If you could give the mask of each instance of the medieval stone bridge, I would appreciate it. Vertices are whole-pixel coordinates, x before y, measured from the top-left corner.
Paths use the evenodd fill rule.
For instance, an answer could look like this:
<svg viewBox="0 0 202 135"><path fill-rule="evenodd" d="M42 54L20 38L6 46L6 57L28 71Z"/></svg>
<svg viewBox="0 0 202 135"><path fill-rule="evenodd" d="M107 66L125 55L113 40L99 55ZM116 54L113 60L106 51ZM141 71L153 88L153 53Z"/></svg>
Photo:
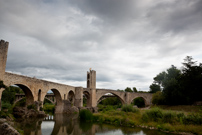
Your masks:
<svg viewBox="0 0 202 135"><path fill-rule="evenodd" d="M102 96L108 93L110 93L116 96L121 100L122 104L130 104L133 100L134 99L138 97L142 97L145 101L145 105L147 106L151 105L151 102L152 94L148 93L138 93L122 92L114 90L102 89L96 89L96 71L92 70L90 70L87 74L87 88L71 86L69 85L61 84L44 80L38 79L34 77L30 77L16 74L7 72L5 72L6 66L8 47L9 43L2 40L0 42L0 80L2 80L6 86L9 86L16 85L21 88L24 92L26 97L26 103L27 105L34 104L38 105L38 108L43 105L43 102L48 91L51 90L54 94L57 103L55 111L55 113L63 113L66 106L65 101L72 102L70 103L77 107L82 107L83 105L83 95L88 98L87 99L87 107L96 107L99 100ZM1 100L2 92L6 89L2 88L0 90L0 102L1 104Z"/></svg>

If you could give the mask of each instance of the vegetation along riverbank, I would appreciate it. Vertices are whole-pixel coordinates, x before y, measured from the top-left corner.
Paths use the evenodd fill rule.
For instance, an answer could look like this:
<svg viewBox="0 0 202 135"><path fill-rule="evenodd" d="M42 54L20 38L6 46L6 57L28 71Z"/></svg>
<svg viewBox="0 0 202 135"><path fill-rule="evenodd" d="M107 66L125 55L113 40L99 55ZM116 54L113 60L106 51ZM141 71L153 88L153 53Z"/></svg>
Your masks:
<svg viewBox="0 0 202 135"><path fill-rule="evenodd" d="M124 105L121 110L117 110L113 109L109 110L105 110L98 113L96 113L92 115L88 112L87 111L84 115L85 110L81 113L80 114L80 118L81 116L82 120L86 118L87 121L91 121L99 123L106 123L115 125L119 126L138 127L160 130L165 132L169 132L181 134L195 134L202 135L202 113L199 112L202 107L198 107L198 108L199 109L194 112L185 111L181 111L187 106L182 106L177 110L166 110L155 106L150 108L151 109L143 109L133 108L133 106L129 105ZM190 107L189 105L190 110L192 110L192 108L197 108L195 107ZM169 109L168 106L167 109Z"/></svg>

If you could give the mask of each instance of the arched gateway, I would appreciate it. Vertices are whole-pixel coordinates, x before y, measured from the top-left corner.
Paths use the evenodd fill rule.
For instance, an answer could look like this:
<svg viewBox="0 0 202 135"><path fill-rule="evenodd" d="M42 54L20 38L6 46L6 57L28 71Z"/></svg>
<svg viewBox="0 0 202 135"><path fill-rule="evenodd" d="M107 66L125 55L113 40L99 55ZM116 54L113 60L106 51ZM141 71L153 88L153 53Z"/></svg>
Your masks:
<svg viewBox="0 0 202 135"><path fill-rule="evenodd" d="M99 100L99 99L107 93L111 93L116 96L121 100L122 104L130 104L134 98L138 97L142 97L145 101L145 106L151 105L151 102L152 94L146 93L138 93L122 92L114 90L102 89L96 89L96 71L92 70L90 70L87 74L87 88L70 86L71 85L66 85L52 82L39 79L16 74L5 72L6 66L8 47L9 43L2 40L0 42L0 81L3 81L6 86L16 85L20 87L24 92L27 99L28 99L26 104L28 105L30 104L34 104L38 105L38 109L43 102L48 91L52 90L55 96L56 100L56 108L55 113L64 113L65 103L64 101L67 100L71 102L71 104L77 107L83 107L83 96L84 94L87 98L87 106L90 107L96 107ZM2 93L5 89L4 88L0 88L0 110L1 108L1 99Z"/></svg>

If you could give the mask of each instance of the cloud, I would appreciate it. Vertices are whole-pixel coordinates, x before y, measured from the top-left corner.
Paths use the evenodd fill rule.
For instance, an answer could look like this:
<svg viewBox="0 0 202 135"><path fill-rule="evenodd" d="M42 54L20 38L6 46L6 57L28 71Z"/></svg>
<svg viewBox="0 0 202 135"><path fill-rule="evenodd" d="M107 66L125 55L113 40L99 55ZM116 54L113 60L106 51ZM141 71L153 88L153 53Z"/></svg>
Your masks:
<svg viewBox="0 0 202 135"><path fill-rule="evenodd" d="M149 86L152 82L154 77L160 72L169 68L172 64L180 68L182 60L188 55L193 56L197 61L202 62L201 48L202 49L201 43L202 31L201 23L202 19L202 2L199 0L185 0L181 1L175 0L172 1L168 0L147 0L143 1L139 0L129 0L125 1L121 0L69 0L49 1L45 0L41 1L19 0L20 1L0 0L0 38L10 42L6 70L19 73L25 75L45 79L52 80L70 85L86 87L86 71L91 68L97 71L97 87L115 89L124 89L127 87L135 87L139 90L149 90Z"/></svg>

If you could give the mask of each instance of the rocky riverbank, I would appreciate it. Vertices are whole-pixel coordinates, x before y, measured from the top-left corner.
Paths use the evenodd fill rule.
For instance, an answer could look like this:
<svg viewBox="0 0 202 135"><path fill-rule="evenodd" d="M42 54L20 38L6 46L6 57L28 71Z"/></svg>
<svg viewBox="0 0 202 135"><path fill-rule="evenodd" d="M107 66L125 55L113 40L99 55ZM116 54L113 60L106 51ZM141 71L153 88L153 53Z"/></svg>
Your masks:
<svg viewBox="0 0 202 135"><path fill-rule="evenodd" d="M9 124L10 122L5 119L0 118L0 135L20 135L20 133Z"/></svg>

